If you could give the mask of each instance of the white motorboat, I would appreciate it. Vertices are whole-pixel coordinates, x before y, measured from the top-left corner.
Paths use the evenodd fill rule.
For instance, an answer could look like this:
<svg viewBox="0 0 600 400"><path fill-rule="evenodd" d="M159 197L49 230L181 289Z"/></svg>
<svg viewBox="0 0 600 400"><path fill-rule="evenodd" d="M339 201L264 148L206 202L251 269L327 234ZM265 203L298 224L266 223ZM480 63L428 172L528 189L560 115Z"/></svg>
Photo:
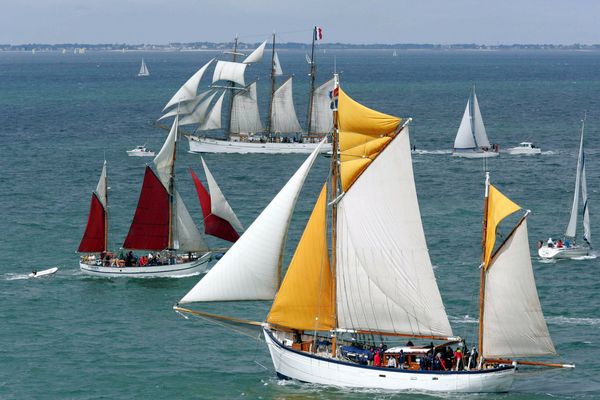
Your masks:
<svg viewBox="0 0 600 400"><path fill-rule="evenodd" d="M532 155L541 154L541 149L530 142L521 142L518 146L506 149L506 153L513 155L521 155L519 154L528 155Z"/></svg>
<svg viewBox="0 0 600 400"><path fill-rule="evenodd" d="M570 219L565 232L565 240L560 240L555 242L550 239L547 241L540 241L538 250L538 254L541 258L548 259L569 259L582 257L588 255L591 248L591 232L587 191L584 148L584 137L585 117L582 124L575 182L575 187ZM577 221L579 212L581 212L583 223L583 238L584 244L576 244ZM579 211L579 197L581 193L582 208Z"/></svg>
<svg viewBox="0 0 600 400"><path fill-rule="evenodd" d="M497 145L491 145L488 139L474 87L468 101L456 136L452 155L456 157L475 159L495 157L499 155L499 149Z"/></svg>
<svg viewBox="0 0 600 400"><path fill-rule="evenodd" d="M448 345L464 342L453 334L436 281L422 226L413 172L407 121L366 108L353 100L340 89L338 110L334 110L334 147L331 177L324 184L282 282L282 239L288 227L290 212L318 150L314 152L230 250L180 301L173 310L215 320L220 324L243 325L262 329L278 377L314 384L352 388L406 391L413 390L437 392L504 392L510 390L516 370L514 358L554 355L555 351L542 312L533 276L527 235L526 214L493 254L497 226L504 218L521 209L486 181L483 251L481 269L479 357L474 354L468 367L427 365L437 351L446 353ZM198 302L261 300L274 299L265 322L249 321L183 308L178 304ZM441 341L440 345L410 346L405 355L397 349L382 350L384 359L402 367L387 368L351 358L343 349L355 345L359 349L374 345L374 341L398 340L399 337ZM351 146L360 134L361 146ZM535 365L551 365L529 361Z"/></svg>
<svg viewBox="0 0 600 400"><path fill-rule="evenodd" d="M154 157L156 153L146 148L144 144L140 146L136 146L136 148L127 151L128 156L143 157Z"/></svg>
<svg viewBox="0 0 600 400"><path fill-rule="evenodd" d="M53 275L54 274L58 271L58 267L54 267L45 270L39 271L33 271L27 276L30 278L37 278L45 276Z"/></svg>

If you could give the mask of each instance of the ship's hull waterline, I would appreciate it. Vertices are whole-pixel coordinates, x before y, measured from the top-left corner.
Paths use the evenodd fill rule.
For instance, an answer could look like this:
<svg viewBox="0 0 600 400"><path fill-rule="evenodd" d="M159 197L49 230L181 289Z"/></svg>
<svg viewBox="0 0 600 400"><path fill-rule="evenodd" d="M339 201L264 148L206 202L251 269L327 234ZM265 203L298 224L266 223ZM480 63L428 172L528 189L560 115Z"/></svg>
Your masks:
<svg viewBox="0 0 600 400"><path fill-rule="evenodd" d="M319 143L271 143L249 142L230 141L207 138L195 137L188 137L190 153L226 153L245 154L249 153L262 154L309 154L317 147ZM321 147L321 154L331 150L331 144L327 143Z"/></svg>
<svg viewBox="0 0 600 400"><path fill-rule="evenodd" d="M125 277L142 278L165 277L181 277L197 275L208 270L208 264L212 257L212 253L208 253L191 262L169 265L134 267L121 267L94 265L80 262L80 269L85 274L94 276L111 277Z"/></svg>

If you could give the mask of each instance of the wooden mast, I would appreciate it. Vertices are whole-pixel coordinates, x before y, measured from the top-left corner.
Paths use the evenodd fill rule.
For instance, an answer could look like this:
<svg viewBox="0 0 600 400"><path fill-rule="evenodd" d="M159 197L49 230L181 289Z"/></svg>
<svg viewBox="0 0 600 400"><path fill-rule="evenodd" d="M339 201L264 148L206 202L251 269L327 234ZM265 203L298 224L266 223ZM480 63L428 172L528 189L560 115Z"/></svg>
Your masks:
<svg viewBox="0 0 600 400"><path fill-rule="evenodd" d="M231 121L233 105L233 102L235 83L231 81L230 86L229 112L227 120L227 136L230 137L231 135ZM234 48L232 54L232 61L236 63L238 53L237 52L238 42L238 38L237 33L234 40Z"/></svg>
<svg viewBox="0 0 600 400"><path fill-rule="evenodd" d="M478 348L481 355L480 358L480 365L482 364L483 356L483 329L484 307L485 285L486 267L485 263L486 245L487 218L489 202L489 172L486 172L485 186L484 213L482 232L482 260L480 270L480 280L479 303L479 320L478 343Z"/></svg>
<svg viewBox="0 0 600 400"><path fill-rule="evenodd" d="M336 269L337 257L336 250L337 234L336 230L337 220L338 175L339 162L338 164L339 130L338 105L337 100L339 88L339 77L337 73L334 76L334 86L332 94L333 118L332 146L331 179L331 261L332 290L334 315L333 317L335 330L338 326L337 317L337 311L336 290L337 284ZM336 336L332 336L332 356L336 357ZM313 37L313 48L314 46L314 35ZM310 104L312 105L312 95ZM309 122L310 120L310 110L309 112Z"/></svg>
<svg viewBox="0 0 600 400"><path fill-rule="evenodd" d="M271 70L271 95L269 105L269 110L267 118L268 123L267 126L267 135L271 136L270 135L272 131L272 118L273 102L276 82L275 73L275 33L273 33L272 40L272 47Z"/></svg>
<svg viewBox="0 0 600 400"><path fill-rule="evenodd" d="M316 32L317 27L315 26L313 29L310 65L311 65L310 72L311 82L310 87L308 107L307 126L307 135L311 134L312 127L312 123L311 119L312 115L313 105L314 87L315 83L316 67L314 57L314 52ZM338 110L334 111L334 117L337 111Z"/></svg>

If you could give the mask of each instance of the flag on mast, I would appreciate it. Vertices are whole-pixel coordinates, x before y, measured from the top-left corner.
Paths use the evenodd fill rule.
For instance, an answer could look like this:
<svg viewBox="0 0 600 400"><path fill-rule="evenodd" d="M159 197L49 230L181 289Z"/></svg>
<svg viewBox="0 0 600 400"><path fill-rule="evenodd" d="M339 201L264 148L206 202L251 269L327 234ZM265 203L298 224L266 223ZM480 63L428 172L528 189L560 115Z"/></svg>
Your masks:
<svg viewBox="0 0 600 400"><path fill-rule="evenodd" d="M315 26L314 29L314 40L317 41L322 40L323 38L323 29L320 27Z"/></svg>

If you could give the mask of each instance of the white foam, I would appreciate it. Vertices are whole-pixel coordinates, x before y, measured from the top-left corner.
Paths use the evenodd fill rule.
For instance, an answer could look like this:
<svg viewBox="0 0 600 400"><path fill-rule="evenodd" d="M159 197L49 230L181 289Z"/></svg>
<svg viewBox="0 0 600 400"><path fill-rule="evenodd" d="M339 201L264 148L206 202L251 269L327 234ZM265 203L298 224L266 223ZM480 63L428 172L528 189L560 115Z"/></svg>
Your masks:
<svg viewBox="0 0 600 400"><path fill-rule="evenodd" d="M5 274L5 280L10 281L14 280L18 280L29 279L29 276L26 274L22 274L9 273Z"/></svg>
<svg viewBox="0 0 600 400"><path fill-rule="evenodd" d="M581 318L573 317L555 316L553 317L546 317L546 321L551 324L562 325L582 325L591 326L600 325L600 318L591 318L579 317Z"/></svg>

